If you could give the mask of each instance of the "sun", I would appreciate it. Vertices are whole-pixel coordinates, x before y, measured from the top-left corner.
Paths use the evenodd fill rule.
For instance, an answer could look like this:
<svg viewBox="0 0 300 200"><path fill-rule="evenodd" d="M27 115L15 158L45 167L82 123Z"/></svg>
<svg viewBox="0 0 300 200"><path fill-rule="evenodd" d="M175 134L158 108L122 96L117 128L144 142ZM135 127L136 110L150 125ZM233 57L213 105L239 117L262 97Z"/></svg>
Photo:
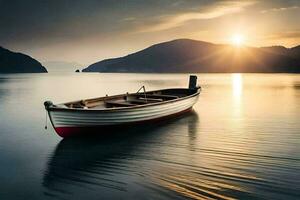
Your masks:
<svg viewBox="0 0 300 200"><path fill-rule="evenodd" d="M238 47L243 45L245 41L245 37L243 35L239 34L236 34L232 36L231 41L232 44Z"/></svg>

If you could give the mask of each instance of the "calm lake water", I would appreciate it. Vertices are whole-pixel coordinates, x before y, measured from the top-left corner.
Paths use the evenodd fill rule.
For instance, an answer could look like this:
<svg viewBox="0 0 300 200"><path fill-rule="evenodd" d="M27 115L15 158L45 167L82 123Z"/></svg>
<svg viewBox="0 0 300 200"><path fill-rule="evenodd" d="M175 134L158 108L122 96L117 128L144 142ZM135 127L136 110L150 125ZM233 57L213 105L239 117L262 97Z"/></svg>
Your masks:
<svg viewBox="0 0 300 200"><path fill-rule="evenodd" d="M300 75L280 74L198 74L198 78L203 90L193 112L171 121L138 130L125 130L114 137L77 139L63 139L57 136L51 126L45 131L45 111L42 104L46 100L51 100L56 103L92 97L136 91L140 86L145 85L147 90L172 87L186 87L188 83L188 74L83 74L60 74L42 74L0 75L0 199L154 199L300 199Z"/></svg>

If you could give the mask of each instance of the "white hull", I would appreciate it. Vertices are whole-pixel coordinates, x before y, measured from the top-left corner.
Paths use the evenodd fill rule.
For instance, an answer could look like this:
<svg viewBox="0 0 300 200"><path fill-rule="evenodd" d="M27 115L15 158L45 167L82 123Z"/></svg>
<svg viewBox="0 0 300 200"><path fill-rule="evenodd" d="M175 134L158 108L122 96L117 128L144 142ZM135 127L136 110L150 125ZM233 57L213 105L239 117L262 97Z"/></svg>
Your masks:
<svg viewBox="0 0 300 200"><path fill-rule="evenodd" d="M195 95L195 96L177 101L156 105L141 107L134 108L130 109L123 109L111 111L101 110L78 110L74 111L66 110L57 110L49 111L50 118L54 128L65 127L76 127L99 126L106 126L119 125L127 123L138 122L156 119L157 118L162 118L167 116L176 114L186 110L192 107L197 101L199 94Z"/></svg>

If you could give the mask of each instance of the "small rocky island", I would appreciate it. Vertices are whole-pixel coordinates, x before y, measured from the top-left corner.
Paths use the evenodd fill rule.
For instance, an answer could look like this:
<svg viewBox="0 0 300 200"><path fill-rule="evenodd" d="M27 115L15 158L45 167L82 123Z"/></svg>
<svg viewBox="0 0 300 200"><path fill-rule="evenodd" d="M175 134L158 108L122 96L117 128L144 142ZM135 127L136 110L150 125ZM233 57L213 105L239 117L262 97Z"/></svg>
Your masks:
<svg viewBox="0 0 300 200"><path fill-rule="evenodd" d="M20 53L13 52L0 46L0 73L47 73L47 71L45 67L39 62L31 57L27 55Z"/></svg>

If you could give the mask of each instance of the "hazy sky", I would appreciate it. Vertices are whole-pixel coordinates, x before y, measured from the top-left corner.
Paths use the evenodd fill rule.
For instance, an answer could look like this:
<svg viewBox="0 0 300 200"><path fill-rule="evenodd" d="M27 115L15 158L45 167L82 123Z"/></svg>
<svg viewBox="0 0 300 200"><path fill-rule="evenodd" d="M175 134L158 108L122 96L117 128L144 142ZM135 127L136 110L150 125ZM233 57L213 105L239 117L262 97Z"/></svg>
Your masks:
<svg viewBox="0 0 300 200"><path fill-rule="evenodd" d="M224 1L208 0L103 0L0 0L0 46L26 53L42 61L66 61L82 63L87 65L105 58L123 56L153 44L178 38L188 38L207 41L215 43L230 43L233 35L238 34L244 37L246 45L256 46L281 45L288 47L300 45L300 0L245 0L241 1L229 0Z"/></svg>

